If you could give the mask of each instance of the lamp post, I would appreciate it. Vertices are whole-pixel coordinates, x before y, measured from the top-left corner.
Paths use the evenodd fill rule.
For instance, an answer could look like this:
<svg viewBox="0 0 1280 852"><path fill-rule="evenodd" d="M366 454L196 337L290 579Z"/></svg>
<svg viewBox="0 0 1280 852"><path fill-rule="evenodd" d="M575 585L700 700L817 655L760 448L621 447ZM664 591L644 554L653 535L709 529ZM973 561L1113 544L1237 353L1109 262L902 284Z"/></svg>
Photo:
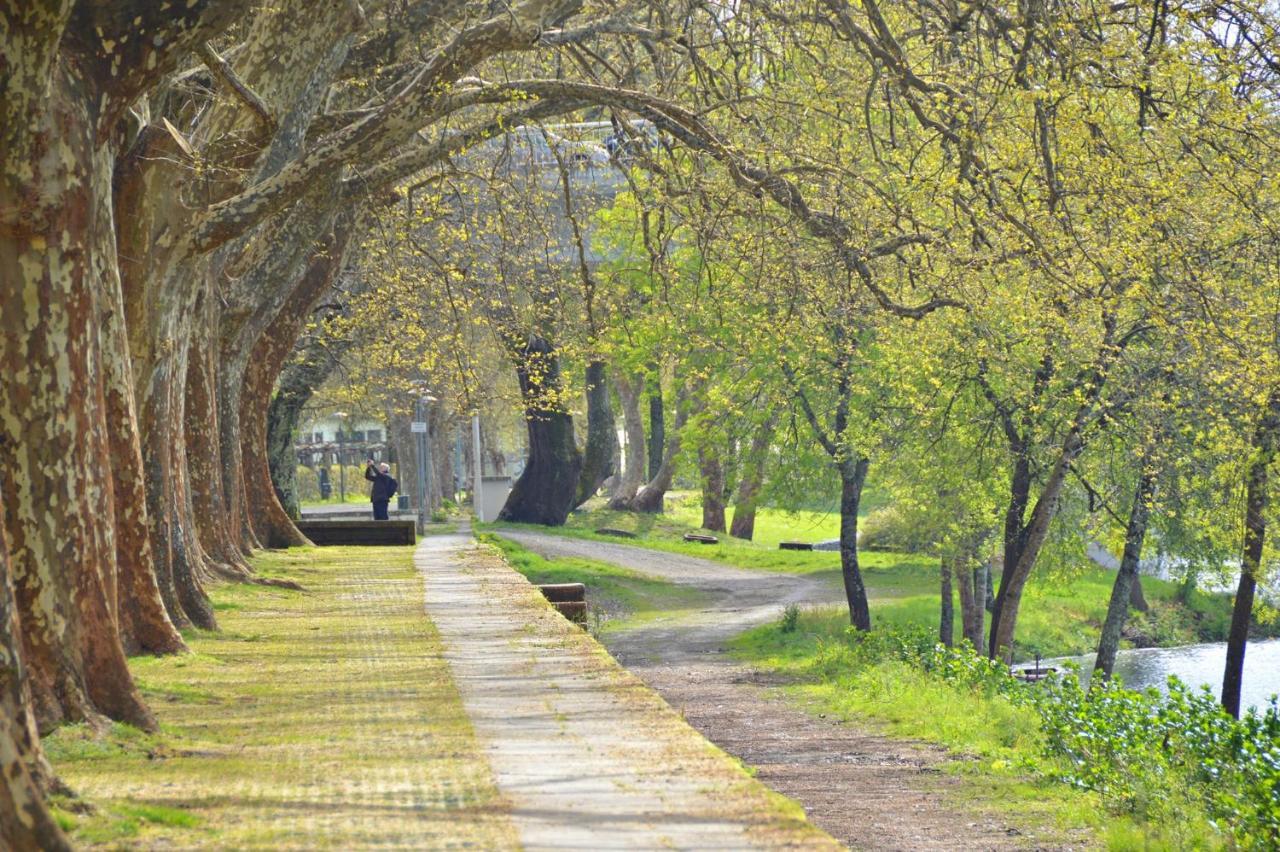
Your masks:
<svg viewBox="0 0 1280 852"><path fill-rule="evenodd" d="M432 507L430 496L431 478L430 442L428 429L430 403L439 401L424 388L422 393L415 402L415 417L412 427L417 443L417 479L419 498L418 524L420 533L424 531L428 520L429 512Z"/></svg>
<svg viewBox="0 0 1280 852"><path fill-rule="evenodd" d="M482 466L480 420L478 412L473 415L472 423L474 467L473 482L473 510L478 521L486 521L483 512Z"/></svg>
<svg viewBox="0 0 1280 852"><path fill-rule="evenodd" d="M338 421L337 437L338 449L338 461L340 480L340 503L345 504L345 480L344 451L344 436L343 427L345 419L348 415L344 412L335 412L334 416Z"/></svg>

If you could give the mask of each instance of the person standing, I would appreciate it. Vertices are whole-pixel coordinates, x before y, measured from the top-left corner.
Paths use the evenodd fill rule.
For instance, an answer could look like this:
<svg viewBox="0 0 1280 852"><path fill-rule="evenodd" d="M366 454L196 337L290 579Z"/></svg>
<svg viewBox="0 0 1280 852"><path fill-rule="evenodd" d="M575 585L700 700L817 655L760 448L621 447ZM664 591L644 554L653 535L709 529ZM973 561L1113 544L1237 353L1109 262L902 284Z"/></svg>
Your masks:
<svg viewBox="0 0 1280 852"><path fill-rule="evenodd" d="M385 463L375 466L374 459L368 459L365 474L366 479L373 483L370 496L374 520L389 520L388 506L391 499L398 489L398 482L389 473L389 464Z"/></svg>

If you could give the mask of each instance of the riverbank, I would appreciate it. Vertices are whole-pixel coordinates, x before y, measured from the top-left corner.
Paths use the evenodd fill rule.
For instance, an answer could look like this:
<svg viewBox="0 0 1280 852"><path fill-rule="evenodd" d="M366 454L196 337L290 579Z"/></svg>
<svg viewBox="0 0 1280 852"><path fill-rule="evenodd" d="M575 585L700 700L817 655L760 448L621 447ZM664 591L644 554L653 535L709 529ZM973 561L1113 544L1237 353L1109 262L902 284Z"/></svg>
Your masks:
<svg viewBox="0 0 1280 852"><path fill-rule="evenodd" d="M822 725L868 725L888 736L937 743L953 755L942 767L946 774L974 780L960 789L981 789L971 803L979 811L1025 816L1069 834L1084 832L1109 848L1214 848L1231 841L1220 830L1225 807L1196 777L1200 750L1216 741L1211 735L1181 748L1176 756L1151 746L1136 756L1117 747L1114 763L1089 750L1082 762L1109 768L1101 780L1072 778L1064 751L1050 752L1043 707L1016 700L1017 692L1005 692L1006 675L973 655L979 681L952 680L921 664L926 652L901 653L910 644L933 651L937 615L936 568L906 554L877 554L879 565L866 573L882 650L871 656L857 650L843 610L834 606L801 606L728 642L736 659L758 678ZM544 559L509 541L499 545L535 582L583 581L610 616L596 623L614 649L631 652L627 632L653 632L655 647L673 635L667 623L694 618L702 601L675 585L582 557L593 536L572 530L558 541L580 543L564 550L579 557ZM1052 594L1028 595L1022 628L1049 650L1074 642L1089 648L1096 639L1080 621L1080 602L1110 593L1110 573L1094 571ZM1091 751L1108 742L1143 743L1144 721L1168 709L1131 693L1120 693L1107 706L1127 708L1128 722L1111 718L1081 698L1065 705L1078 712L1065 727L1096 734ZM661 689L668 700L737 707L732 715L750 715L716 678L675 673ZM688 704L686 716L707 715L708 735L750 761L752 738L732 742L735 721L705 707ZM1175 732L1231 726L1210 698L1183 702L1194 707L1194 718L1172 723ZM679 553L675 545L648 548L655 528L668 537L681 530L667 520L632 542L654 553ZM1148 599L1177 608L1175 587L1149 581ZM1203 610L1181 609L1181 617L1194 625L1206 621L1197 611L1213 612L1213 596L1202 595ZM831 569L811 566L796 579L839 582ZM1268 801L1242 781L1237 788L1248 802ZM713 546L694 545L691 553L712 556ZM1172 761L1165 775L1143 769ZM774 613L782 609L782 597L773 597ZM731 607L730 629L741 610ZM596 512L590 522L613 519ZM756 568L748 574L779 574ZM1082 792L1078 783L1098 784ZM1139 725L1126 733L1121 723Z"/></svg>
<svg viewBox="0 0 1280 852"><path fill-rule="evenodd" d="M842 589L838 553L780 550L777 545L782 540L817 540L831 536L839 520L832 514L807 511L793 513L765 507L758 511L756 540L744 541L723 535L712 545L683 541L684 534L697 531L697 503L677 501L671 514L653 515L609 511L593 500L587 510L573 513L564 527L551 528L498 524L477 525L479 530L527 529L589 541L622 542L653 550L710 560L743 569L811 575L837 590ZM1017 660L1080 655L1095 651L1115 574L1090 563L1034 573L1024 593L1015 646ZM1193 590L1187 595L1177 583L1146 577L1141 580L1150 611L1131 613L1121 647L1172 647L1225 640L1229 625L1232 595ZM939 621L939 568L936 556L871 550L858 555L876 627L937 629ZM849 622L844 606L813 607L806 615L811 634L827 641L840 637ZM1258 639L1280 635L1280 620L1255 627ZM606 594L606 618L628 610L625 599L613 605ZM606 527L635 534L635 539L624 539L595 532ZM954 641L961 640L957 600Z"/></svg>
<svg viewBox="0 0 1280 852"><path fill-rule="evenodd" d="M786 602L831 600L843 594L813 575L745 570L710 561L611 542L594 542L522 528L483 537L502 549L512 563L537 583L571 579L587 582L589 606L614 609L627 597L631 607L598 625L611 654L658 692L706 737L750 766L757 779L801 803L812 821L850 847L861 850L1023 849L1066 850L1092 845L1101 832L1097 798L1045 781L1030 781L1015 775L969 777L962 769L972 762L940 748L876 733L863 720L838 718L806 709L775 689L778 679L734 661L722 652L733 634L777 619Z"/></svg>

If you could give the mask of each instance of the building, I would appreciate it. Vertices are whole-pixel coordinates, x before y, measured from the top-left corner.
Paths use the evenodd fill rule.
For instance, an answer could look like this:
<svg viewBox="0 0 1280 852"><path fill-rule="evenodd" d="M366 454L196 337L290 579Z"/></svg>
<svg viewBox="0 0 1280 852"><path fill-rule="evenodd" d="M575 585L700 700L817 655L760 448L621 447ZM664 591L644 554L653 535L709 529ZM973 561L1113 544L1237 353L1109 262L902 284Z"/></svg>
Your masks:
<svg viewBox="0 0 1280 852"><path fill-rule="evenodd" d="M339 463L339 452L343 463L358 464L371 457L380 462L388 458L387 431L384 423L378 420L354 415L339 417L334 413L305 422L295 436L295 449L299 463L308 466Z"/></svg>

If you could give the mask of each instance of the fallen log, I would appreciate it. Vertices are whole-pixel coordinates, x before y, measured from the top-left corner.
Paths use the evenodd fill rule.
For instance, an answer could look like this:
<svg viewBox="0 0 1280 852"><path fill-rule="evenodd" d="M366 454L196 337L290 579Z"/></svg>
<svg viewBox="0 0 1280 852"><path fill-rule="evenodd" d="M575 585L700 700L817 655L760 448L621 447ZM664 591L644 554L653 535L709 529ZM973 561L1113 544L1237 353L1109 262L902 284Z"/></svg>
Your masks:
<svg viewBox="0 0 1280 852"><path fill-rule="evenodd" d="M636 534L629 531L613 528L600 528L595 530L596 534L617 537L633 539L637 538Z"/></svg>
<svg viewBox="0 0 1280 852"><path fill-rule="evenodd" d="M805 551L811 551L815 548L812 543L796 541L783 541L779 543L780 550Z"/></svg>
<svg viewBox="0 0 1280 852"><path fill-rule="evenodd" d="M682 538L687 542L697 542L705 544L718 544L719 539L715 536L695 533L686 533Z"/></svg>

